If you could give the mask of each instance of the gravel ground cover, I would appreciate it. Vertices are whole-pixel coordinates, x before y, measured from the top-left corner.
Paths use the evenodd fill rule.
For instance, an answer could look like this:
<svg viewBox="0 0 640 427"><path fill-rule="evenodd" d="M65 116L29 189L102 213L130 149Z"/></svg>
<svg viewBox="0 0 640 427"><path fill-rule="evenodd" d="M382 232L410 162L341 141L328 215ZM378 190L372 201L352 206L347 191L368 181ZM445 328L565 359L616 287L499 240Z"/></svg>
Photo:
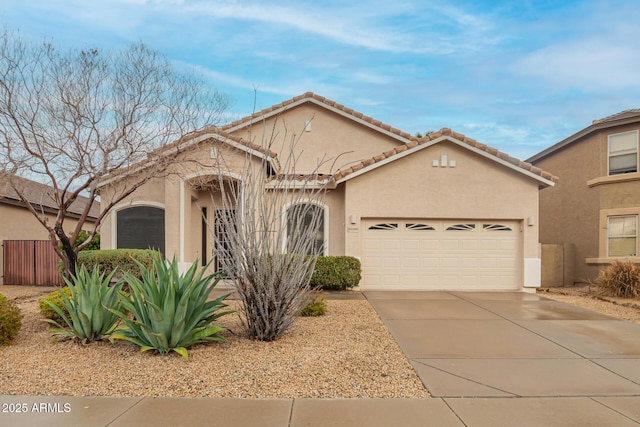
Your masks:
<svg viewBox="0 0 640 427"><path fill-rule="evenodd" d="M594 287L589 285L578 285L580 286L556 288L543 288L538 290L538 294L544 297L574 305L621 319L627 320L636 323L640 323L640 301L631 299L608 297L598 295Z"/></svg>
<svg viewBox="0 0 640 427"><path fill-rule="evenodd" d="M384 398L397 397L410 398L429 397L427 392L393 339L369 304L363 300L328 300L328 314L315 318L300 318L284 338L272 343L256 342L243 335L237 315L233 314L219 319L229 330L225 332L226 342L195 346L189 352L189 362L175 353L165 357L149 353L140 353L138 348L123 344L97 343L85 347L70 341L54 343L39 312L37 301L53 288L10 286L0 286L0 291L20 306L25 316L17 342L8 347L0 347L0 394L17 395L138 396L274 398ZM544 288L537 291L541 296L575 305L640 324L640 301L597 296L590 286L564 288Z"/></svg>
<svg viewBox="0 0 640 427"><path fill-rule="evenodd" d="M141 353L138 348L122 343L97 343L85 346L70 341L53 343L46 324L38 311L38 300L52 288L0 286L0 292L18 303L24 315L23 326L15 343L7 347L0 347L0 395L142 396L268 398L420 398L429 396L417 375L369 303L363 300L327 300L328 313L320 317L299 319L282 339L269 343L254 341L243 335L237 313L220 318L220 323L230 328L225 334L226 342L195 346L189 349L189 361L174 353L164 357L149 352Z"/></svg>

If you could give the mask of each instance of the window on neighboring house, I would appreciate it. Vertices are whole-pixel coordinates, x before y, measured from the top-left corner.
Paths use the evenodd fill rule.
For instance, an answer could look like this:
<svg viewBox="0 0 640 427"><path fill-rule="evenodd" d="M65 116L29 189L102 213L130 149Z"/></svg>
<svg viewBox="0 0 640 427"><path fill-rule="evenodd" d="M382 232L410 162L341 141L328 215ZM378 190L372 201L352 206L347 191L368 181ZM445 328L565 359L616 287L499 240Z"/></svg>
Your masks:
<svg viewBox="0 0 640 427"><path fill-rule="evenodd" d="M638 219L638 215L627 215L623 216L612 216L608 218L608 255L611 257L632 257L637 256L637 245L638 235L637 231Z"/></svg>
<svg viewBox="0 0 640 427"><path fill-rule="evenodd" d="M306 254L318 254L323 255L325 252L325 208L316 204L310 203L302 203L289 207L287 214L287 251L290 253L297 253L306 252ZM300 239L302 238L312 239L309 244Z"/></svg>
<svg viewBox="0 0 640 427"><path fill-rule="evenodd" d="M636 172L638 171L638 131L631 131L608 136L608 161L609 175L613 175Z"/></svg>

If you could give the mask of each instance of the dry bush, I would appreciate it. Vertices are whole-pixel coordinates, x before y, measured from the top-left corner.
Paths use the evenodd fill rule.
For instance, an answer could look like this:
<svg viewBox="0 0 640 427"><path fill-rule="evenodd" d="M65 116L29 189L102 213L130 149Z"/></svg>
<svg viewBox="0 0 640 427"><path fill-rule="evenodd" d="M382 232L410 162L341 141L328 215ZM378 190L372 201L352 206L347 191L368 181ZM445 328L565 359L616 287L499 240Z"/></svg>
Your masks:
<svg viewBox="0 0 640 427"><path fill-rule="evenodd" d="M281 337L294 322L311 290L310 281L317 258L324 252L325 240L317 237L318 231L324 228L324 195L332 182L330 174L320 174L318 168L324 164L324 159L320 160L316 169L303 175L298 172L296 150L299 137L294 134L290 140L283 134L285 149L276 167L272 165L268 154L273 149L274 137L264 137L261 146L265 149L260 158L255 150L247 153L240 168L228 161L222 149L216 158L217 178L207 183L211 191L212 206L219 212L230 212L218 216L219 225L208 224L216 243L215 227L220 226L225 230L226 242L217 241L217 256L241 303L240 313L244 328L252 338L263 341L272 341Z"/></svg>
<svg viewBox="0 0 640 427"><path fill-rule="evenodd" d="M626 298L640 298L640 268L631 261L615 261L602 272L596 281L596 285L600 293L603 295Z"/></svg>

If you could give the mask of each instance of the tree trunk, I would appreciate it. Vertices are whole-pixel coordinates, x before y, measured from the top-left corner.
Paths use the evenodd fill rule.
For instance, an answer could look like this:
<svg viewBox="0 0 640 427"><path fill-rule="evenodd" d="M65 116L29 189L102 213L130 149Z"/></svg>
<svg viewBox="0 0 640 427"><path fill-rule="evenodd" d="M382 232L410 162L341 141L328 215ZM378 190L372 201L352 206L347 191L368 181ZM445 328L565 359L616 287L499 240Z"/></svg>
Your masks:
<svg viewBox="0 0 640 427"><path fill-rule="evenodd" d="M75 274L76 267L77 263L77 253L71 242L60 225L57 224L55 227L55 231L58 238L62 247L64 257L62 259L65 268L64 277L69 278L71 274ZM52 244L56 245L56 242L52 242Z"/></svg>

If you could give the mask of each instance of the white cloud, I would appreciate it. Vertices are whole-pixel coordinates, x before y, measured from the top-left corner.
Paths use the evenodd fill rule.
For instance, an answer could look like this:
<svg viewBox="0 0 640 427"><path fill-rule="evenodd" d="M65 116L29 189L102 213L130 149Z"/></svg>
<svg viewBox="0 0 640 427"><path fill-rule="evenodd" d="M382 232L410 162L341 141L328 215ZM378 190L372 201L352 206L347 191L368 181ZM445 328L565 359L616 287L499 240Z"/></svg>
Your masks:
<svg viewBox="0 0 640 427"><path fill-rule="evenodd" d="M632 87L638 88L638 69L640 69L640 50L637 45L640 38L640 27L633 19L640 11L640 4L636 1L620 0L614 8L610 2L602 1L592 1L581 5L567 15L567 19L561 19L559 14L549 18L549 34L543 39L548 43L529 52L516 61L512 69L519 75L537 78L552 85L554 90L573 89L588 93L603 93L621 90Z"/></svg>
<svg viewBox="0 0 640 427"><path fill-rule="evenodd" d="M538 50L526 56L516 64L515 71L521 74L539 77L557 86L569 88L580 88L586 91L613 89L615 90L638 85L638 71L640 67L640 52L635 41L611 38L607 39L594 38L579 40L573 40Z"/></svg>
<svg viewBox="0 0 640 427"><path fill-rule="evenodd" d="M502 38L493 31L495 24L485 15L468 13L461 9L445 3L431 4L419 2L393 2L373 0L362 2L331 3L303 1L272 1L194 0L119 0L111 4L113 9L131 9L132 16L127 15L125 20L142 19L144 14L160 13L171 19L181 15L182 20L212 18L211 27L215 28L220 23L215 20L236 20L277 27L287 27L303 33L314 35L346 45L387 52L446 55L458 51L474 51L485 45L492 45ZM259 46L265 40L259 39L254 42ZM112 25L118 25L116 21L110 20ZM195 28L191 31L204 31Z"/></svg>

